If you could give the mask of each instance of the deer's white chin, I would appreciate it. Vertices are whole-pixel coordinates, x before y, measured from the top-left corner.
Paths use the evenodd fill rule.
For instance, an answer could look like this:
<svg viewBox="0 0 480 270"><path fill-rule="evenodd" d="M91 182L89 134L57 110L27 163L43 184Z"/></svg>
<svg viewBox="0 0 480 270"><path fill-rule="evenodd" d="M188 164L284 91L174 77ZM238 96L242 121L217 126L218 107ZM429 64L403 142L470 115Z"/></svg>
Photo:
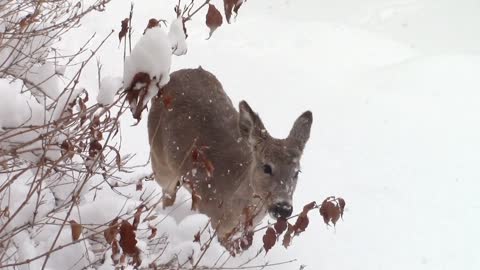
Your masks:
<svg viewBox="0 0 480 270"><path fill-rule="evenodd" d="M269 215L272 219L277 220L279 217L279 215L274 213L275 212L269 211L268 212Z"/></svg>

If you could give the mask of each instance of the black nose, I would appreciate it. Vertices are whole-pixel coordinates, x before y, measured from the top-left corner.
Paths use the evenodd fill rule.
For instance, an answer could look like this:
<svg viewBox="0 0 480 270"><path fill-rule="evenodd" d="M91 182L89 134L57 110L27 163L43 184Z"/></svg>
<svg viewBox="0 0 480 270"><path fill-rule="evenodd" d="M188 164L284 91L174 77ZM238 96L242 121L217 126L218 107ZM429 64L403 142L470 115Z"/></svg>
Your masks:
<svg viewBox="0 0 480 270"><path fill-rule="evenodd" d="M271 210L272 210L273 215L277 218L286 218L290 217L293 211L293 208L290 203L286 202L279 202L274 205Z"/></svg>

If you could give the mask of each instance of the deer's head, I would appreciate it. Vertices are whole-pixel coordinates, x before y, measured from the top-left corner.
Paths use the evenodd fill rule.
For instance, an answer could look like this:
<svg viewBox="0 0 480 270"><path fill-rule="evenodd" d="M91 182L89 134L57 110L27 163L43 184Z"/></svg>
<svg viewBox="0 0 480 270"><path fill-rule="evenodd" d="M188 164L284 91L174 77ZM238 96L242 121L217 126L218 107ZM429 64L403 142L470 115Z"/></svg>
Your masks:
<svg viewBox="0 0 480 270"><path fill-rule="evenodd" d="M245 139L252 150L252 156L250 184L254 193L264 199L264 203L267 208L270 215L275 219L280 217L285 218L289 217L292 213L293 209L292 202L292 196L296 186L300 170L300 160L305 145L309 138L311 126L313 119L311 111L304 112L295 122L287 138L285 139L276 139L270 136L259 117L244 100L239 105L239 121L238 123L240 135L244 141Z"/></svg>

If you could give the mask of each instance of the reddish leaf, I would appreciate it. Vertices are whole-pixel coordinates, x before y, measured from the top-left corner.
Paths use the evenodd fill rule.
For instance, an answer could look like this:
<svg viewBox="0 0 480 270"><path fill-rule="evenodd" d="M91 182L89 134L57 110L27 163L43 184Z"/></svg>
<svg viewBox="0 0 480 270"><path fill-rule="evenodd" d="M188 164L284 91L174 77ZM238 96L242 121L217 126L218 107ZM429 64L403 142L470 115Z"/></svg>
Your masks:
<svg viewBox="0 0 480 270"><path fill-rule="evenodd" d="M83 97L83 101L84 103L88 102L89 98L89 94L88 93L84 88L83 92L85 95L84 99ZM94 120L96 118L98 118L98 116L94 116Z"/></svg>
<svg viewBox="0 0 480 270"><path fill-rule="evenodd" d="M337 198L338 203L340 207L340 214L343 219L343 217L344 209L346 205L345 201L344 199L339 197L340 198Z"/></svg>
<svg viewBox="0 0 480 270"><path fill-rule="evenodd" d="M206 17L206 24L207 26L210 30L209 37L206 39L209 39L217 28L221 26L223 22L223 19L221 14L218 10L213 4L209 4L209 6Z"/></svg>
<svg viewBox="0 0 480 270"><path fill-rule="evenodd" d="M68 140L64 140L61 145L61 149L65 151L65 152L69 152L74 150L73 144Z"/></svg>
<svg viewBox="0 0 480 270"><path fill-rule="evenodd" d="M121 225L120 228L120 240L119 242L120 246L125 254L132 256L138 252L138 250L136 246L137 242L135 233L134 228L128 221L124 220Z"/></svg>
<svg viewBox="0 0 480 270"><path fill-rule="evenodd" d="M79 239L83 228L81 224L79 224L75 221L74 220L70 220L69 222L70 224L72 236L72 240L75 241Z"/></svg>
<svg viewBox="0 0 480 270"><path fill-rule="evenodd" d="M232 22L231 21L232 10L237 16L238 14L238 12L244 1L245 0L224 0L224 9L226 18L228 23Z"/></svg>
<svg viewBox="0 0 480 270"><path fill-rule="evenodd" d="M159 27L160 25L159 26L159 21L157 19L153 18L151 18L148 22L147 26L144 31L143 34L145 34L148 28L149 29L150 29L154 27Z"/></svg>
<svg viewBox="0 0 480 270"><path fill-rule="evenodd" d="M194 236L194 238L193 242L197 242L200 243L200 235L201 237L200 232L199 230Z"/></svg>
<svg viewBox="0 0 480 270"><path fill-rule="evenodd" d="M108 229L104 231L104 236L107 242L108 243L112 243L113 240L115 240L115 238L118 232L118 228L119 224L116 222L118 222L118 218L115 218L110 224Z"/></svg>
<svg viewBox="0 0 480 270"><path fill-rule="evenodd" d="M304 206L302 211L298 217L293 227L294 233L295 231L295 235L299 235L300 233L305 231L308 226L309 222L308 216L308 212L316 207L316 202L314 201Z"/></svg>
<svg viewBox="0 0 480 270"><path fill-rule="evenodd" d="M150 74L143 72L139 72L135 74L131 83L126 90L127 94L126 96L126 100L129 104L131 112L132 112L134 119L141 120L141 114L145 107L144 104L144 98L150 85L151 81Z"/></svg>
<svg viewBox="0 0 480 270"><path fill-rule="evenodd" d="M236 17L238 14L238 12L240 8L244 2L244 0L238 0L233 8L233 11L235 14Z"/></svg>
<svg viewBox="0 0 480 270"><path fill-rule="evenodd" d="M246 250L251 247L251 246L253 243L253 239L254 233L253 231L249 231L239 240L241 240L240 244L240 248L245 251Z"/></svg>
<svg viewBox="0 0 480 270"><path fill-rule="evenodd" d="M311 210L315 208L316 204L316 202L314 201L304 206L303 209L302 214L306 214Z"/></svg>
<svg viewBox="0 0 480 270"><path fill-rule="evenodd" d="M137 181L136 186L136 191L141 191L143 188L143 179L141 178Z"/></svg>
<svg viewBox="0 0 480 270"><path fill-rule="evenodd" d="M117 264L118 262L118 255L120 252L120 250L117 240L114 240L112 243L111 248L112 246L112 253L111 257L114 263Z"/></svg>
<svg viewBox="0 0 480 270"><path fill-rule="evenodd" d="M275 245L276 241L276 235L275 231L272 227L268 227L266 231L264 236L263 237L263 246L265 250L266 253Z"/></svg>
<svg viewBox="0 0 480 270"><path fill-rule="evenodd" d="M140 257L140 252L138 248L137 247L137 252L132 256L133 260L132 261L133 265L135 266L134 269L139 269L137 268L141 265L142 261Z"/></svg>
<svg viewBox="0 0 480 270"><path fill-rule="evenodd" d="M120 257L120 263L121 265L125 265L126 263L126 258L127 258L125 254L123 253Z"/></svg>
<svg viewBox="0 0 480 270"><path fill-rule="evenodd" d="M283 242L282 240L282 245L286 248L288 248L290 246L291 240L293 236L293 226L288 223L288 229L284 235Z"/></svg>
<svg viewBox="0 0 480 270"><path fill-rule="evenodd" d="M325 224L329 225L330 221L335 226L340 217L343 216L343 212L345 205L345 201L341 198L336 199L333 195L324 200L319 210L324 220Z"/></svg>
<svg viewBox="0 0 480 270"><path fill-rule="evenodd" d="M151 215L153 216L149 216L145 218L144 219L144 223L145 221L149 221L153 220L159 216L156 215Z"/></svg>
<svg viewBox="0 0 480 270"><path fill-rule="evenodd" d="M134 230L137 230L139 222L140 222L140 219L142 212L144 206L142 205L140 205L137 209L136 214L135 212L134 217L133 226Z"/></svg>
<svg viewBox="0 0 480 270"><path fill-rule="evenodd" d="M121 29L119 33L119 42L121 42L121 41L126 35L128 31L129 18L125 18L125 19L121 21Z"/></svg>
<svg viewBox="0 0 480 270"><path fill-rule="evenodd" d="M274 228L278 236L279 235L280 235L287 229L288 225L287 220L283 218L279 218L274 225Z"/></svg>
<svg viewBox="0 0 480 270"><path fill-rule="evenodd" d="M305 231L309 223L309 220L307 215L300 214L300 215L293 226L295 234L295 235L299 235L300 233Z"/></svg>
<svg viewBox="0 0 480 270"><path fill-rule="evenodd" d="M95 115L92 120L91 122L91 126L96 128L100 126L101 123L100 118L98 115Z"/></svg>
<svg viewBox="0 0 480 270"><path fill-rule="evenodd" d="M149 225L149 227L151 230L151 234L148 238L148 240L149 240L153 239L156 235L157 231L157 228Z"/></svg>
<svg viewBox="0 0 480 270"><path fill-rule="evenodd" d="M79 106L81 118L80 116L80 124L83 125L83 123L87 120L86 116L87 112L87 107L84 102L81 98L78 98L77 101Z"/></svg>
<svg viewBox="0 0 480 270"><path fill-rule="evenodd" d="M89 145L89 156L91 157L95 157L100 151L101 153L102 148L103 148L101 144L96 140L92 140Z"/></svg>
<svg viewBox="0 0 480 270"><path fill-rule="evenodd" d="M157 266L155 262L156 261L152 262L148 265L149 268L154 270L158 270Z"/></svg>

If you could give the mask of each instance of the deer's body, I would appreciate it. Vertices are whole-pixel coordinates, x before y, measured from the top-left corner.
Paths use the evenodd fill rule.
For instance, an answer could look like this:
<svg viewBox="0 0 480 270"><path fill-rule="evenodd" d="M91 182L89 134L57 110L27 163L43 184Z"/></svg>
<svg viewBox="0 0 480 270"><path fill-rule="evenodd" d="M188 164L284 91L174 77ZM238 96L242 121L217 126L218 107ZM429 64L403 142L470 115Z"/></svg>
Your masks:
<svg viewBox="0 0 480 270"><path fill-rule="evenodd" d="M237 225L242 222L244 208L256 205L258 212L257 219L262 219L269 210L275 216L287 216L291 214L291 199L299 169L299 160L305 143L308 138L312 118L310 112L305 113L296 121L297 132L307 132L306 136L295 134L293 128L289 138L281 140L270 137L258 117L245 102L240 103L240 113L236 111L231 101L214 75L204 70L200 68L182 70L172 73L170 81L164 88L162 94L164 98L172 99L171 105L165 106L161 98L154 99L148 119L148 129L151 152L152 167L157 181L162 187L165 193L164 206L171 205L175 199L176 190L182 181L189 183L188 188L198 196L198 210L211 218L213 226L217 227L219 236L224 237ZM208 167L206 163L212 164L214 169ZM195 150L197 157L191 157Z"/></svg>

